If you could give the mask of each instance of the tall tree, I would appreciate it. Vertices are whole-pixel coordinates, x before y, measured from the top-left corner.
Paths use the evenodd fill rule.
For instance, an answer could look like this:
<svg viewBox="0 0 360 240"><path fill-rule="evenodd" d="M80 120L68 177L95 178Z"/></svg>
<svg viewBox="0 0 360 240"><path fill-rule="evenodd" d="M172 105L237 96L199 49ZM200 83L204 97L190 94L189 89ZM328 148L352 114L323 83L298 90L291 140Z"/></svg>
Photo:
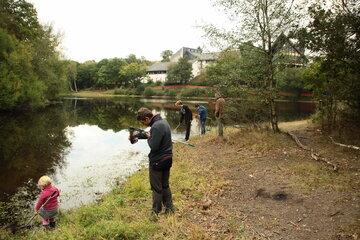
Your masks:
<svg viewBox="0 0 360 240"><path fill-rule="evenodd" d="M38 20L36 11L33 5L29 3L24 0L0 0L0 27L7 30L11 34L15 35L16 38L20 40L32 40L39 36L39 32L42 28Z"/></svg>
<svg viewBox="0 0 360 240"><path fill-rule="evenodd" d="M348 112L348 115L352 115L353 120L358 120L360 116L360 33L360 6L356 0L347 0L345 1L334 1L330 7L319 4L312 5L309 9L311 20L304 32L307 40L307 47L317 56L311 66L306 73L306 77L309 88L313 90L317 99L321 102L320 114L323 120L323 127L327 126L330 130L334 128L338 117L341 112Z"/></svg>
<svg viewBox="0 0 360 240"><path fill-rule="evenodd" d="M246 50L257 52L249 56L261 56L263 64L262 67L264 74L261 81L263 83L262 92L268 103L270 108L270 120L272 128L275 132L279 131L278 124L278 115L275 102L277 95L277 72L280 68L277 67L281 58L278 56L289 37L289 35L297 26L299 16L295 11L294 0L217 0L217 5L222 8L234 23L235 28L228 30L221 30L213 26L205 26L204 28L208 36L217 42L223 44L227 47L236 48L244 44L249 44L254 47Z"/></svg>
<svg viewBox="0 0 360 240"><path fill-rule="evenodd" d="M2 0L0 3L0 59L0 109L10 109L19 106L25 107L42 105L46 100L55 99L62 90L66 82L64 64L57 49L59 42L59 36L53 33L51 26L42 26L38 21L35 9L33 5L23 0Z"/></svg>

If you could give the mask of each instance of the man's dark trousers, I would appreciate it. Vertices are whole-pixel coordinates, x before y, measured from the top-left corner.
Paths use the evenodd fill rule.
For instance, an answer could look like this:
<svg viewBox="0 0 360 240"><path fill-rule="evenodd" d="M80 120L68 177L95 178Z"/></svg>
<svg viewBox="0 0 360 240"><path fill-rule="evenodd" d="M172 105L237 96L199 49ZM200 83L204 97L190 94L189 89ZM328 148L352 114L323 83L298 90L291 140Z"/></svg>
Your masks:
<svg viewBox="0 0 360 240"><path fill-rule="evenodd" d="M166 211L173 211L173 207L172 196L171 191L169 187L169 183L170 169L159 171L152 169L152 167L149 167L149 175L150 183L152 191L153 203L153 211L156 213L160 213L162 209L162 203L165 207Z"/></svg>
<svg viewBox="0 0 360 240"><path fill-rule="evenodd" d="M186 126L185 140L187 140L185 141L189 140L190 133L191 129L191 121L187 122L185 122Z"/></svg>

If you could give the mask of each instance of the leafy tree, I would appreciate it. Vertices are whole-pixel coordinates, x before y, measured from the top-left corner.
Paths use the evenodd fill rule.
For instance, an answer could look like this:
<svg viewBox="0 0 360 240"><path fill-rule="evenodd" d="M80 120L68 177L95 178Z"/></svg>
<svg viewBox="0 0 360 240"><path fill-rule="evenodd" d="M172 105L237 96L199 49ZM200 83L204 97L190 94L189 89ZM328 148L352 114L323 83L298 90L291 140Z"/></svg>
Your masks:
<svg viewBox="0 0 360 240"><path fill-rule="evenodd" d="M323 124L328 126L330 130L335 127L339 114L346 111L352 114L354 120L359 119L360 113L360 68L360 5L354 0L342 1L341 4L333 4L330 8L326 8L320 4L315 4L309 9L311 20L308 26L303 32L305 34L308 48L314 52L317 56L310 68L306 71L305 76L309 88L314 91L316 98L321 102L320 107L320 114L323 120Z"/></svg>
<svg viewBox="0 0 360 240"><path fill-rule="evenodd" d="M239 91L244 91L244 89L249 88L255 89L260 93L263 86L264 71L262 68L263 61L262 54L254 47L245 43L237 50L229 50L221 53L216 63L207 67L206 72L206 77L210 83L210 85L216 86L224 95L231 97L239 97Z"/></svg>
<svg viewBox="0 0 360 240"><path fill-rule="evenodd" d="M141 78L146 74L146 67L150 62L143 58L138 59L133 53L124 59L117 58L109 59L103 59L97 63L94 61L88 61L78 65L76 82L79 89L90 88L88 87L103 88L125 88L129 87L132 88L136 88L140 83Z"/></svg>
<svg viewBox="0 0 360 240"><path fill-rule="evenodd" d="M96 76L98 69L97 70L97 65L95 61L86 61L78 66L77 71L76 81L77 83L78 89L84 89L89 88L95 85L96 81Z"/></svg>
<svg viewBox="0 0 360 240"><path fill-rule="evenodd" d="M129 64L132 63L142 61L138 59L137 58L135 54L130 54L125 60L125 62Z"/></svg>
<svg viewBox="0 0 360 240"><path fill-rule="evenodd" d="M161 62L169 62L170 60L170 58L173 54L174 53L170 50L164 50L161 54L162 59Z"/></svg>
<svg viewBox="0 0 360 240"><path fill-rule="evenodd" d="M32 103L36 105L40 103L44 88L42 83L38 79L33 71L31 64L33 48L27 44L20 42L16 38L9 35L2 29L0 29L1 58L0 67L0 109L8 109L13 108L22 103Z"/></svg>
<svg viewBox="0 0 360 240"><path fill-rule="evenodd" d="M0 1L0 77L0 109L11 109L20 106L38 106L43 104L47 100L56 98L60 92L62 92L66 82L64 63L60 58L60 54L57 50L59 36L54 34L51 26L43 26L38 22L36 12L32 5L23 0L12 1L8 0Z"/></svg>
<svg viewBox="0 0 360 240"><path fill-rule="evenodd" d="M279 56L286 42L289 42L289 36L292 31L296 29L299 17L294 10L294 0L217 0L217 4L229 15L231 20L234 21L234 28L227 31L220 30L213 26L205 26L204 28L208 36L217 42L231 48L238 48L242 45L247 44L251 47L246 49L248 57L256 57L249 62L260 61L261 74L259 82L261 86L258 90L260 98L265 98L269 104L270 110L270 122L274 131L279 131L278 126L278 116L275 101L277 94L278 87L277 78L278 71L282 69L277 66L282 64ZM248 69L250 79L252 70Z"/></svg>
<svg viewBox="0 0 360 240"><path fill-rule="evenodd" d="M170 66L168 70L166 84L170 85L171 84L187 84L192 76L192 66L186 58L180 58L178 62Z"/></svg>
<svg viewBox="0 0 360 240"><path fill-rule="evenodd" d="M121 86L124 84L122 79L120 78L119 73L119 69L126 64L126 59L125 61L121 59L117 58L112 58L114 59L104 59L100 61L97 65L98 68L96 86L99 87L112 88L116 86ZM128 61L134 61L132 57L132 59Z"/></svg>
<svg viewBox="0 0 360 240"><path fill-rule="evenodd" d="M133 62L129 64L128 64L121 68L119 72L120 76L120 78L123 82L125 87L130 87L135 88L140 85L141 81L141 80L146 74L146 64L142 63Z"/></svg>
<svg viewBox="0 0 360 240"><path fill-rule="evenodd" d="M27 2L24 0L0 0L0 27L7 30L9 34L13 34L17 39L22 40L33 40L38 37L39 33L42 28L38 21L36 11L32 4Z"/></svg>

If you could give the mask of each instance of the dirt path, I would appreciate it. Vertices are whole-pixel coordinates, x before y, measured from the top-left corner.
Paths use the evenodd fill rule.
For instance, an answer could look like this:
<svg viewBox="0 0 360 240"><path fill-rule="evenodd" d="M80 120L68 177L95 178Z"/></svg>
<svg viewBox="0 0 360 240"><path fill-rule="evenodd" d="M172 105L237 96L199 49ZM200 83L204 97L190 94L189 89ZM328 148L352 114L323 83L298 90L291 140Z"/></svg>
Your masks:
<svg viewBox="0 0 360 240"><path fill-rule="evenodd" d="M211 193L202 201L202 209L192 215L193 221L205 227L209 233L208 237L214 239L282 239L286 240L297 239L360 239L360 197L359 193L360 185L360 151L347 149L333 145L330 140L315 128L306 123L280 126L284 129L294 131L305 144L312 147L320 154L339 166L338 172L334 172L331 168L323 163L314 161L308 152L301 149L287 135L258 132L250 132L243 130L228 133L226 141L204 137L194 141L197 149L186 149L189 153L197 156L200 167L209 169L209 174L219 174L228 182L220 191ZM206 204L211 205L208 209Z"/></svg>

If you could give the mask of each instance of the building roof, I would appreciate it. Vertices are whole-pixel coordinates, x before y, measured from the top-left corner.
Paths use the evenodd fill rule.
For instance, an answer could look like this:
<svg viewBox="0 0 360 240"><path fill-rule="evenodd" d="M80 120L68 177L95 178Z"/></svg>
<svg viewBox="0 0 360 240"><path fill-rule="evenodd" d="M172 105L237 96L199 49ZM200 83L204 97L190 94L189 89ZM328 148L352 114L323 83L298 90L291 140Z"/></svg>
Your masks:
<svg viewBox="0 0 360 240"><path fill-rule="evenodd" d="M215 53L193 53L193 56L194 54L196 60L216 60L218 58L219 54L220 53L213 52Z"/></svg>
<svg viewBox="0 0 360 240"><path fill-rule="evenodd" d="M157 62L149 66L147 70L148 72L157 71L167 71L170 65L174 63L168 62Z"/></svg>
<svg viewBox="0 0 360 240"><path fill-rule="evenodd" d="M183 47L170 57L170 62L157 62L153 64L148 67L147 72L163 71L167 71L170 65L171 65L177 62L180 58L187 57L190 63L192 63L198 60L202 61L207 60L215 60L219 57L219 53L201 53L200 50L191 48Z"/></svg>
<svg viewBox="0 0 360 240"><path fill-rule="evenodd" d="M195 58L194 54L196 53L200 53L202 52L198 49L191 48L185 47L183 47L180 49L170 57L170 62L176 62L180 59L178 58L185 58L185 57L189 59L190 60Z"/></svg>

